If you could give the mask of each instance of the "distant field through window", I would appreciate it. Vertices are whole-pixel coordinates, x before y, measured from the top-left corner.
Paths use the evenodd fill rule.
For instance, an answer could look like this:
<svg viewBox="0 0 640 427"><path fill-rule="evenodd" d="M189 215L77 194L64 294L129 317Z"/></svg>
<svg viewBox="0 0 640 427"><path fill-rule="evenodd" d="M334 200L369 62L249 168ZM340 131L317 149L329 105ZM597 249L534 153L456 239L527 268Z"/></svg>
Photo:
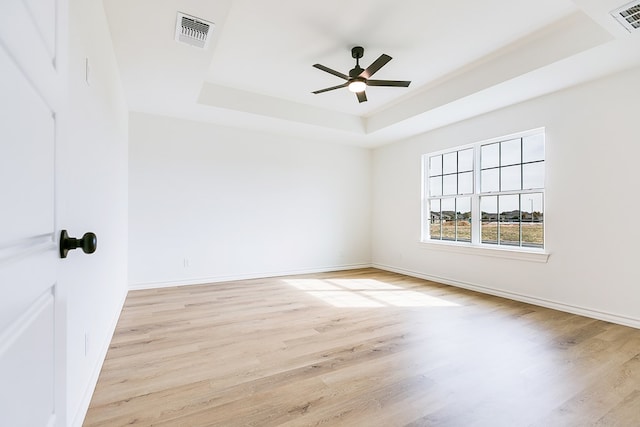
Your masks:
<svg viewBox="0 0 640 427"><path fill-rule="evenodd" d="M435 240L473 244L542 249L544 245L544 218L545 142L543 130L520 135L429 154L423 155L423 241Z"/></svg>

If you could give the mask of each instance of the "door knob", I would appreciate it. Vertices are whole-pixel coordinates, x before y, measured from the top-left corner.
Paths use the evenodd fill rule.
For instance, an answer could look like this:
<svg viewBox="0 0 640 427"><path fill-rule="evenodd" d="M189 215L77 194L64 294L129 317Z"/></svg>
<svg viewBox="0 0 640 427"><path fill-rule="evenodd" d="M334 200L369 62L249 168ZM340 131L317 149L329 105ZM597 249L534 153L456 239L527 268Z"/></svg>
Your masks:
<svg viewBox="0 0 640 427"><path fill-rule="evenodd" d="M66 258L69 250L73 250L80 247L84 253L90 254L95 252L97 245L97 238L95 234L91 232L85 233L80 239L69 237L69 236L66 230L62 230L60 238L60 258Z"/></svg>

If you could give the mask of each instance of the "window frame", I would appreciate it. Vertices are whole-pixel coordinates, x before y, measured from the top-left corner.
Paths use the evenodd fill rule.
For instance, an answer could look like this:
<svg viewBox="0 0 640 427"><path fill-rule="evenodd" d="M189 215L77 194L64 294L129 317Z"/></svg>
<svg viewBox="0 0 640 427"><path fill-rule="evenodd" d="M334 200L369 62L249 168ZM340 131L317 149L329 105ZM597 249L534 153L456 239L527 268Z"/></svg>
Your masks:
<svg viewBox="0 0 640 427"><path fill-rule="evenodd" d="M422 179L421 230L420 241L426 248L464 253L469 253L542 262L546 262L548 258L546 232L546 192L547 174L546 168L547 162L546 149L547 139L545 128L537 128L526 131L489 139L473 143L448 148L423 154L421 159ZM493 191L481 192L481 152L483 146L519 139L538 134L542 134L545 151L544 159L540 161L544 164L544 179L542 188L537 188L502 191ZM481 228L482 221L480 206L481 197L494 196L507 196L509 195L519 195L520 227L520 236L518 245L482 243ZM429 179L429 163L431 157L468 150L473 149L473 192L469 194L440 195L430 196ZM431 239L430 234L430 201L440 199L440 204L444 198L471 197L471 241L463 241L443 239L441 234L440 239ZM543 242L541 247L523 245L522 236L522 197L528 194L541 194L543 218L542 224ZM521 144L520 164L521 172L521 183L523 182L522 169L523 165L530 163L523 160ZM503 167L499 163L497 168Z"/></svg>

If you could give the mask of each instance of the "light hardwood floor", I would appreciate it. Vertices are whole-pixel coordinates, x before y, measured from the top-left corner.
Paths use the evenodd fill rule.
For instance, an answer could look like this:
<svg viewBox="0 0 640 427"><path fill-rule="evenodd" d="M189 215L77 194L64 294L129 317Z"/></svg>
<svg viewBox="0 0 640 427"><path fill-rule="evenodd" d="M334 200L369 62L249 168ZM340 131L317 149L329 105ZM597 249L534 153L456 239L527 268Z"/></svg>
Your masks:
<svg viewBox="0 0 640 427"><path fill-rule="evenodd" d="M640 426L640 330L481 294L374 269L180 287L130 292L109 349L84 426L152 425L157 426L532 426Z"/></svg>

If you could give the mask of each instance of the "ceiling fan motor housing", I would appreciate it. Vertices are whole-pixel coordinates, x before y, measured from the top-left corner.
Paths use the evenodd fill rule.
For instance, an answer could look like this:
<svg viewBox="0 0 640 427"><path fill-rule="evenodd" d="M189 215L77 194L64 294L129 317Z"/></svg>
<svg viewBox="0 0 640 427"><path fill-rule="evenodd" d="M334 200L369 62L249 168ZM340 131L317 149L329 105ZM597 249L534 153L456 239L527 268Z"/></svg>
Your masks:
<svg viewBox="0 0 640 427"><path fill-rule="evenodd" d="M356 67L350 70L349 72L349 76L351 79L355 79L364 71L360 66L356 66Z"/></svg>

